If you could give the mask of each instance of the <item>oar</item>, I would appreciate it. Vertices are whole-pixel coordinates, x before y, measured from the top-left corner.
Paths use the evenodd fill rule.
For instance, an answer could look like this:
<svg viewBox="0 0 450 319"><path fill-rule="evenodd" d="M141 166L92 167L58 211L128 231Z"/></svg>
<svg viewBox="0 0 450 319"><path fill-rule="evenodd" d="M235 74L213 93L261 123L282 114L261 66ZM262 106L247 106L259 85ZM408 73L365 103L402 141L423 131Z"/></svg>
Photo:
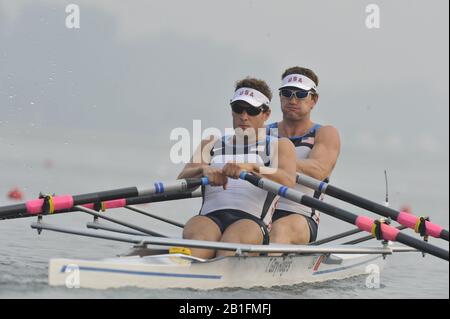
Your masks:
<svg viewBox="0 0 450 319"><path fill-rule="evenodd" d="M152 214L137 208L130 206L125 206L125 208L130 210L141 214L145 216L159 220L172 225L176 226L180 228L184 228L184 224L178 222L170 219Z"/></svg>
<svg viewBox="0 0 450 319"><path fill-rule="evenodd" d="M117 219L95 211L84 207L82 206L73 207L79 211L92 215L97 218L101 218L109 221L113 223L121 225L138 231L145 234L158 237L166 237L166 236L148 229L128 222L122 221Z"/></svg>
<svg viewBox="0 0 450 319"><path fill-rule="evenodd" d="M201 178L199 179L184 179L169 183L163 183L161 182L155 183L153 187L145 188L131 187L98 192L78 195L44 196L46 197L28 201L25 203L0 207L0 220L5 219L25 217L51 214L59 212L67 212L72 210L76 206L94 203L98 203L115 200L120 200L117 202L109 202L109 208L116 207L141 203L139 198L128 204L125 199L146 196L179 193L185 193L199 186L206 185L208 182L207 178Z"/></svg>
<svg viewBox="0 0 450 319"><path fill-rule="evenodd" d="M430 244L426 242L407 235L388 225L377 222L366 216L359 216L314 198L308 196L296 190L292 189L270 180L250 174L246 172L242 172L240 178L247 181L256 186L267 191L281 196L298 203L317 210L336 218L355 225L361 229L374 234L379 238L392 241L396 241L430 254L445 260L449 261L449 252L439 247Z"/></svg>
<svg viewBox="0 0 450 319"><path fill-rule="evenodd" d="M97 222L89 222L85 224L88 229L103 230L115 233L119 233L136 236L143 236L147 235L141 232L130 230L124 228L120 228L107 225ZM164 237L169 237L167 236L161 236Z"/></svg>
<svg viewBox="0 0 450 319"><path fill-rule="evenodd" d="M418 217L406 212L401 212L364 198L324 182L320 181L308 176L301 174L297 174L297 183L313 189L320 192L362 208L392 219L405 226L413 229L422 235L429 235L433 237L440 238L449 241L449 231L438 225L428 221L424 218Z"/></svg>

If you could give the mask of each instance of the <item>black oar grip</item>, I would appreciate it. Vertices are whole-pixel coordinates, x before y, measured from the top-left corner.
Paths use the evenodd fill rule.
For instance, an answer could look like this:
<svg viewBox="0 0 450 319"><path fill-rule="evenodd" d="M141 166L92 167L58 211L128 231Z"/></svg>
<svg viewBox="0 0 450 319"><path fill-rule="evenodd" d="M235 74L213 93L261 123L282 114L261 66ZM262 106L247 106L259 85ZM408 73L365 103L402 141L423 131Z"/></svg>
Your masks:
<svg viewBox="0 0 450 319"><path fill-rule="evenodd" d="M239 178L243 180L245 180L249 182L255 186L259 187L259 183L261 179L261 178L252 174L250 174L247 172L243 171L242 173L241 171Z"/></svg>
<svg viewBox="0 0 450 319"><path fill-rule="evenodd" d="M186 181L186 185L187 189L190 189L195 188L201 186L205 186L209 184L209 180L207 177L203 177L201 178L191 178L185 179Z"/></svg>

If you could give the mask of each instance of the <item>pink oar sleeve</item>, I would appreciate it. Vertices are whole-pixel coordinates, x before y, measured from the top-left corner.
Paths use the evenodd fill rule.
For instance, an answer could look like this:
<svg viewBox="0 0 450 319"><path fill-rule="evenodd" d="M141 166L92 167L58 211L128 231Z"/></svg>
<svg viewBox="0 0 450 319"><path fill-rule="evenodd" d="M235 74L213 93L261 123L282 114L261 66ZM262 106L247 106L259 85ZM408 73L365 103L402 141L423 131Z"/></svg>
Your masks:
<svg viewBox="0 0 450 319"><path fill-rule="evenodd" d="M120 208L126 206L126 199L117 199L119 200L114 200L103 202L105 209ZM82 205L87 208L92 209L94 208L94 204L85 204L87 205Z"/></svg>
<svg viewBox="0 0 450 319"><path fill-rule="evenodd" d="M61 210L68 209L72 208L74 206L73 197L70 195L62 195L60 196L56 196L51 199L53 199L54 207L55 211ZM44 201L44 199L37 199L35 200L31 200L26 203L27 211L29 214L37 214L42 213L42 208Z"/></svg>
<svg viewBox="0 0 450 319"><path fill-rule="evenodd" d="M372 233L372 227L374 224L374 220L366 216L359 216L356 220L355 224L359 229ZM385 224L381 224L381 229L383 237L383 239L388 240L395 241L399 232L399 230L390 226Z"/></svg>
<svg viewBox="0 0 450 319"><path fill-rule="evenodd" d="M399 216L398 214L397 222L407 227L414 229L416 224L419 219L420 218L416 216L405 212L400 212ZM428 221L425 222L426 228L426 234L439 238L441 233L443 229L441 226L435 224Z"/></svg>

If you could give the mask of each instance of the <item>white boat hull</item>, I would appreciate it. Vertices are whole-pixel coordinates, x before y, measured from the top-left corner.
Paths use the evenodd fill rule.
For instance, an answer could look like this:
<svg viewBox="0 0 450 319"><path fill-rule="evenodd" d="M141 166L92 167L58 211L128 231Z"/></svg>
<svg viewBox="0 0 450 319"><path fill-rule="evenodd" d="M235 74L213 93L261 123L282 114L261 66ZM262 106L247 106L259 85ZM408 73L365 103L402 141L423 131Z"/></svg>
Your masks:
<svg viewBox="0 0 450 319"><path fill-rule="evenodd" d="M127 287L134 287L158 289L173 288L211 289L229 287L251 288L256 286L263 287L269 287L341 279L368 273L368 265L375 265L381 270L384 258L380 255L338 255L334 254L327 257L323 255L296 255L275 257L263 256L254 257L238 256L219 258L205 261L181 254L166 254L141 257L137 256L121 257L99 260L51 259L49 267L49 285L56 286L78 287L100 289Z"/></svg>

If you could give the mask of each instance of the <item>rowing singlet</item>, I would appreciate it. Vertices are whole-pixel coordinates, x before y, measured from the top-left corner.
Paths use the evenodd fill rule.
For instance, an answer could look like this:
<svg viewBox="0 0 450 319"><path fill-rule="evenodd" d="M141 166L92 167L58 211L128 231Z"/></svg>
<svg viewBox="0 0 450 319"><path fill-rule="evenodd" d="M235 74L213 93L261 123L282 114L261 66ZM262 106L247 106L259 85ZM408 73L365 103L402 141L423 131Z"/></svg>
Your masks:
<svg viewBox="0 0 450 319"><path fill-rule="evenodd" d="M308 133L302 136L293 136L289 138L294 145L296 150L297 159L299 160L308 158L311 151L314 145L316 133L321 126L320 124L315 124ZM284 198L279 199L276 209L297 213L312 218L318 225L319 221L320 215L318 211ZM296 189L310 197L321 198L320 193L313 190L302 185L296 184ZM278 123L273 123L267 126L268 134L273 134L277 133Z"/></svg>
<svg viewBox="0 0 450 319"><path fill-rule="evenodd" d="M263 221L265 225L269 225L279 196L273 194L259 188L243 180L229 178L226 191L221 187L213 187L208 185L202 188L203 202L199 215L205 215L212 212L220 210L238 210L252 215ZM210 166L221 168L229 161L234 161L240 163L257 163L270 168L272 162L270 149L276 147L277 139L273 137L267 136L266 139L258 144L238 145L233 145L233 136L226 136L221 139L217 140L210 152L211 156Z"/></svg>

